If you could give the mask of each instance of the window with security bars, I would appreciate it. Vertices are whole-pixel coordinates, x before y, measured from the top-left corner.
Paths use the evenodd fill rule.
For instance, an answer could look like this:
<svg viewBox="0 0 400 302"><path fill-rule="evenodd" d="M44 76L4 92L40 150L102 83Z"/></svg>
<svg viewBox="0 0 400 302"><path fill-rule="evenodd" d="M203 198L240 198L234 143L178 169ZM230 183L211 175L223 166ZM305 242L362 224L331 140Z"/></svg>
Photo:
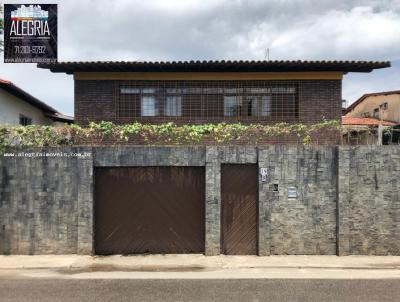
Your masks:
<svg viewBox="0 0 400 302"><path fill-rule="evenodd" d="M224 96L224 116L227 117L233 117L237 116L238 112L239 104L239 98L234 96Z"/></svg>
<svg viewBox="0 0 400 302"><path fill-rule="evenodd" d="M164 111L165 116L181 116L182 114L182 97L180 96L166 96L165 110Z"/></svg>
<svg viewBox="0 0 400 302"><path fill-rule="evenodd" d="M215 122L224 121L248 121L252 122L263 121L295 120L299 116L298 93L298 83L294 81L131 81L120 83L118 94L118 110L119 118L126 120L159 120Z"/></svg>
<svg viewBox="0 0 400 302"><path fill-rule="evenodd" d="M141 116L146 117L157 116L159 111L157 107L156 106L156 98L153 96L142 96L141 99Z"/></svg>

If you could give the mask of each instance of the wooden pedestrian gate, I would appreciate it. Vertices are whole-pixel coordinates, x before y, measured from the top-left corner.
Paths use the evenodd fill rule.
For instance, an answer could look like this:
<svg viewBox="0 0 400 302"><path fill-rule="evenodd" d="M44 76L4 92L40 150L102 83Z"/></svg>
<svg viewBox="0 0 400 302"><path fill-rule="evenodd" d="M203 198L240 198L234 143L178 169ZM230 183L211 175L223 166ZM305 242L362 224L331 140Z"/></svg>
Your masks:
<svg viewBox="0 0 400 302"><path fill-rule="evenodd" d="M221 224L221 253L229 255L248 255L257 254L258 250L257 246L258 226L258 168L256 164L225 164L221 166L221 199L222 203Z"/></svg>
<svg viewBox="0 0 400 302"><path fill-rule="evenodd" d="M205 248L205 174L204 167L174 167L136 167L96 168L95 175L95 215L94 242L96 254L126 254L149 253L203 253Z"/></svg>

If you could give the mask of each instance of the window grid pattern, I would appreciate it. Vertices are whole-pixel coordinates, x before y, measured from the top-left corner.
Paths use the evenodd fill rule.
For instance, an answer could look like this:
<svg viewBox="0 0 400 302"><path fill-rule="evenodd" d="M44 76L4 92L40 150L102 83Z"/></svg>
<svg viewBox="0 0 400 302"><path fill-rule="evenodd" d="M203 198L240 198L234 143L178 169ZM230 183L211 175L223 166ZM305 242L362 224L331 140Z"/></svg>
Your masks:
<svg viewBox="0 0 400 302"><path fill-rule="evenodd" d="M289 121L296 121L299 117L299 81L294 81L124 81L117 84L118 111L118 118L123 121L157 121L162 122L166 121L185 122L231 122L246 121L250 122ZM151 100L155 101L146 101L147 105L151 103L152 108L143 108L143 100ZM150 115L150 111L155 114Z"/></svg>

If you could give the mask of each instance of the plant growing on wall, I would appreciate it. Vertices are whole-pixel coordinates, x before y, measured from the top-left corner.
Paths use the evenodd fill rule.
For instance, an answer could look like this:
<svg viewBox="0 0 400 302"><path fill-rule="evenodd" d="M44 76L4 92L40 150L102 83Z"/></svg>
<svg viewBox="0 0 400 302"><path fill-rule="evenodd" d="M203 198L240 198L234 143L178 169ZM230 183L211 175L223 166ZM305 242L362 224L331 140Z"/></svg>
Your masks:
<svg viewBox="0 0 400 302"><path fill-rule="evenodd" d="M320 123L311 125L279 123L274 125L266 125L256 124L244 125L239 123L228 124L178 125L167 123L157 125L136 123L123 125L116 125L111 122L103 122L97 123L90 123L87 128L76 125L67 125L63 127L39 126L0 126L0 151L13 147L47 147L83 145L99 145L138 144L164 145L169 144L178 145L201 144L235 144L239 142L246 144L262 144L273 138L295 137L298 143L306 145L314 143L313 136L317 132L326 134L330 131L337 131L341 128L339 121L324 121Z"/></svg>

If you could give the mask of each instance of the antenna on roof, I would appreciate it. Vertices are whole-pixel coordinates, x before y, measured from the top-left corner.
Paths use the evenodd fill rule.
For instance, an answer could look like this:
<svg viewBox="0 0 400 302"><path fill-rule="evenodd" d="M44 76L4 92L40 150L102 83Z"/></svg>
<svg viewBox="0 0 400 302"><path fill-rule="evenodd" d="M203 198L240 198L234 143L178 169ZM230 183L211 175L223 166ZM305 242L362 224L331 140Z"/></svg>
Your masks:
<svg viewBox="0 0 400 302"><path fill-rule="evenodd" d="M268 47L265 52L265 60L269 61L269 52L270 52Z"/></svg>

